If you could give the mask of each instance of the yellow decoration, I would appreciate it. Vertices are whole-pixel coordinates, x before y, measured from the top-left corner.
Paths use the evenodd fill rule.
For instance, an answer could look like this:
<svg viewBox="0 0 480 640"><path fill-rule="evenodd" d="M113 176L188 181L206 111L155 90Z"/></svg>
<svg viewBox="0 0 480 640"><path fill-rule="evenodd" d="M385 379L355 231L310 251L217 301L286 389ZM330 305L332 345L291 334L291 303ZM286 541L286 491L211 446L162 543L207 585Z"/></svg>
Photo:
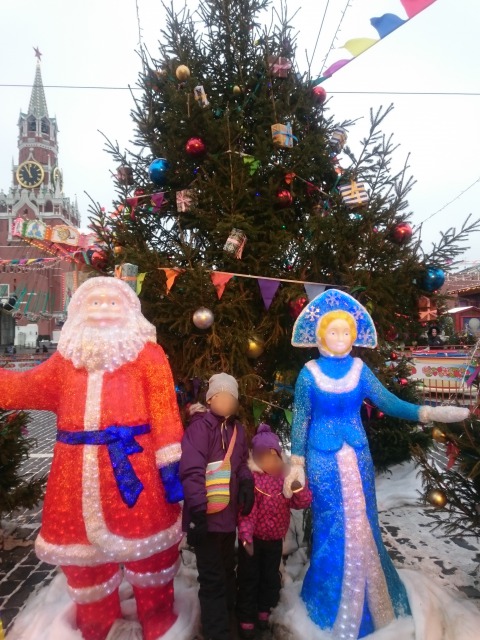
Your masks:
<svg viewBox="0 0 480 640"><path fill-rule="evenodd" d="M263 339L256 335L253 335L248 338L247 354L249 358L256 359L260 357L263 353L265 348Z"/></svg>
<svg viewBox="0 0 480 640"><path fill-rule="evenodd" d="M235 85L234 87L233 85L233 90L232 90L234 95L240 95L242 93L242 89L239 85Z"/></svg>
<svg viewBox="0 0 480 640"><path fill-rule="evenodd" d="M178 80L182 82L187 80L190 77L191 73L189 67L185 65L181 65L177 67L176 72L176 76Z"/></svg>
<svg viewBox="0 0 480 640"><path fill-rule="evenodd" d="M433 489L428 491L426 495L426 499L429 504L436 508L440 509L444 507L447 503L447 497L444 491L439 489Z"/></svg>
<svg viewBox="0 0 480 640"><path fill-rule="evenodd" d="M434 440L438 443L445 444L448 440L445 433L439 428L438 427L434 427L431 434L433 439Z"/></svg>
<svg viewBox="0 0 480 640"><path fill-rule="evenodd" d="M351 55L355 57L359 55L375 44L379 40L368 38L355 38L347 41L343 46Z"/></svg>
<svg viewBox="0 0 480 640"><path fill-rule="evenodd" d="M117 255L121 255L124 251L124 247L120 245L115 245L113 249L114 254Z"/></svg>

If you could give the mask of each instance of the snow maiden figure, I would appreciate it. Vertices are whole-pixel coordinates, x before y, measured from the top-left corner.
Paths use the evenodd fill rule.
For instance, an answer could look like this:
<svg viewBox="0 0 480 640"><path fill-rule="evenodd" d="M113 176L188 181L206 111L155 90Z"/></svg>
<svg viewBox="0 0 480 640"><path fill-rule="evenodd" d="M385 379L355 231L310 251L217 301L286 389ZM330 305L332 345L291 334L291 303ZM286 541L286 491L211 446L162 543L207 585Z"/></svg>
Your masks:
<svg viewBox="0 0 480 640"><path fill-rule="evenodd" d="M465 419L469 412L465 408L419 406L403 401L387 391L361 359L350 356L352 346L375 348L377 343L376 332L372 319L364 307L348 294L333 289L325 292L308 304L298 318L293 329L292 344L299 347L319 346L321 357L306 364L301 371L296 384L294 415L292 430L292 467L286 482L290 486L295 479L305 483L305 468L313 498L313 542L309 569L304 580L301 595L311 619L322 629L330 630L334 638L341 640L361 638L390 623L395 617L411 615L405 588L382 542L376 503L374 468L360 414L363 399L367 398L385 413L405 420L455 422Z"/></svg>

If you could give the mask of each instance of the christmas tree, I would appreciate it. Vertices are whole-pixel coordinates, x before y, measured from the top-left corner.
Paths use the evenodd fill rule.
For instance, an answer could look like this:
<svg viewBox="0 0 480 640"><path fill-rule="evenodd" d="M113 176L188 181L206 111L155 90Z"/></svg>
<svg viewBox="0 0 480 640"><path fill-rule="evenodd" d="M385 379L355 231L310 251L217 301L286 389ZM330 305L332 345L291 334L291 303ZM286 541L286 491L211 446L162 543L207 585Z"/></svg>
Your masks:
<svg viewBox="0 0 480 640"><path fill-rule="evenodd" d="M438 526L442 528L450 535L460 534L470 536L480 537L480 420L478 416L478 398L479 386L478 375L480 371L480 341L477 341L470 353L470 362L460 386L457 401L465 405L465 399L473 400L474 408L469 419L460 424L436 425L431 432L440 456L447 459L447 464L440 464L423 450L419 447L415 447L415 455L420 463L425 494L425 502L436 508L445 510L447 518L439 520Z"/></svg>
<svg viewBox="0 0 480 640"><path fill-rule="evenodd" d="M448 230L428 255L412 237L407 198L413 183L407 164L397 173L391 168L397 146L380 130L392 106L370 114L370 131L356 155L345 143L352 122L336 123L325 105L326 93L314 75L301 72L295 59L296 39L286 16L272 12L272 26L263 27L270 0L201 0L194 17L186 8L178 13L168 6L157 57L141 51L143 66L138 83L143 91L132 112L136 127L135 149L124 151L111 141L106 144L117 166L115 214L109 215L96 206L91 218L92 227L108 248L111 268L122 263L137 264L143 285L140 293L145 314L158 328L158 339L167 351L179 386L194 398L199 383L221 369L234 375L241 384L243 416L250 425L263 414L288 441L293 384L301 366L318 353L294 348L289 344L293 323L310 294L320 293L325 286L343 288L357 297L373 315L383 347L375 353L361 354L395 393L411 398L415 388L408 379L407 360L396 355L395 341L413 340L419 330L418 299L435 291L446 267L461 250L459 245L478 224L466 222L459 232ZM410 443L426 444L424 435L365 406L365 421L380 467L409 456Z"/></svg>
<svg viewBox="0 0 480 640"><path fill-rule="evenodd" d="M21 507L29 509L38 504L42 497L45 478L33 478L26 480L22 478L20 467L23 461L27 459L30 450L34 443L33 439L29 438L27 426L31 420L27 413L19 411L5 411L0 409L0 517L5 515Z"/></svg>

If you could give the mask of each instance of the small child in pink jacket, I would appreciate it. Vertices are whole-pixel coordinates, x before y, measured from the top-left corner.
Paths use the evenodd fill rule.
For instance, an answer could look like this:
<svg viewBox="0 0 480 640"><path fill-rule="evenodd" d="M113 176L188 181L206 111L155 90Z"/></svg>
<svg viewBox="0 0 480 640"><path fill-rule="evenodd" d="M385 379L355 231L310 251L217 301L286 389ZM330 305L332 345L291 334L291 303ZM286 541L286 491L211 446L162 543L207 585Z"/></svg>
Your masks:
<svg viewBox="0 0 480 640"><path fill-rule="evenodd" d="M304 509L310 505L312 496L308 487L296 486L284 487L285 469L280 441L277 435L273 433L268 425L261 423L252 441L252 451L249 461L249 466L253 474L255 485L255 501L253 509L248 516L239 515L238 529L239 545L237 576L237 616L241 638L255 638L255 621L263 629L267 628L270 611L278 604L281 585L281 579L279 570L282 554L282 544L290 523L290 509Z"/></svg>

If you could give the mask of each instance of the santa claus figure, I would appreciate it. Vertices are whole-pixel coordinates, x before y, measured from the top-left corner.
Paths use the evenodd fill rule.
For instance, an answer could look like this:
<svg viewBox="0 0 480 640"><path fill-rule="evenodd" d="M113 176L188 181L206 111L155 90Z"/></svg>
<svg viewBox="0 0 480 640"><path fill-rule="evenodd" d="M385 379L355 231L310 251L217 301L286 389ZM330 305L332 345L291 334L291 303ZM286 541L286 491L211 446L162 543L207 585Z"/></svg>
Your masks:
<svg viewBox="0 0 480 640"><path fill-rule="evenodd" d="M178 544L181 538L180 507L175 503L183 498L178 470L182 429L170 368L163 350L156 342L155 328L142 315L138 298L128 285L116 278L97 277L86 281L72 297L56 353L42 365L25 372L0 371L0 406L10 409L35 409L55 412L59 420L53 460L46 491L41 530L36 541L36 553L41 560L61 566L67 578L69 592L76 605L77 625L86 640L104 640L116 619L122 618L118 589L123 577L132 585L145 640L159 639L175 623L173 581L179 562Z"/></svg>

